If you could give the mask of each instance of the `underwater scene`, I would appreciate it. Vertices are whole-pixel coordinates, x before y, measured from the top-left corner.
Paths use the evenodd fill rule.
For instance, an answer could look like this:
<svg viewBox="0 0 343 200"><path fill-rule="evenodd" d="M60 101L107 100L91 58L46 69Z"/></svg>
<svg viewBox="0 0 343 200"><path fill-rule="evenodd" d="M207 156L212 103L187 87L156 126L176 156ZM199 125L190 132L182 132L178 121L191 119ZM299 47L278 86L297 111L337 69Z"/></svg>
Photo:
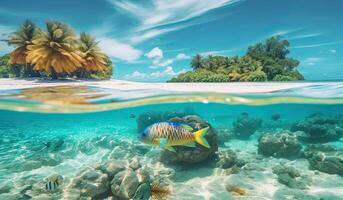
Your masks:
<svg viewBox="0 0 343 200"><path fill-rule="evenodd" d="M136 200L161 199L228 200L232 199L319 200L338 200L343 198L343 84L338 81L329 84L321 83L297 88L265 93L232 94L199 92L187 93L145 90L116 90L97 87L73 86L39 87L16 90L0 90L0 200L48 199L106 199L119 200L132 199Z"/></svg>

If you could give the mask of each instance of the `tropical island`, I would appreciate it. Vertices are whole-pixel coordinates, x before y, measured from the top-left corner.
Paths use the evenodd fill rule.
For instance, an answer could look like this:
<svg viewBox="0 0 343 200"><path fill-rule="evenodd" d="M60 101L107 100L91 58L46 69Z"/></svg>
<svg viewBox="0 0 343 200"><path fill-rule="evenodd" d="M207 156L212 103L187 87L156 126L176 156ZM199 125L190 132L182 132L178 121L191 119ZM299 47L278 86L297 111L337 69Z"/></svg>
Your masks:
<svg viewBox="0 0 343 200"><path fill-rule="evenodd" d="M109 57L103 53L99 47L95 37L83 32L78 37L70 26L57 21L48 21L46 24L46 31L38 27L32 22L27 19L15 32L11 33L5 41L15 49L11 53L0 57L0 78L17 78L40 77L52 79L65 78L77 78L98 79L102 80L111 78L113 74L113 66ZM283 40L280 36L272 36L262 43L258 43L248 47L246 54L240 57L236 56L231 57L218 55L209 55L205 57L199 54L195 55L191 61L191 65L192 71L182 73L167 82L240 82L250 81L254 82L273 81L289 81L304 80L303 75L296 69L300 62L293 58L288 57L290 44L287 40Z"/></svg>
<svg viewBox="0 0 343 200"><path fill-rule="evenodd" d="M61 78L79 78L102 79L110 79L112 76L113 66L108 56L103 53L97 45L95 37L83 32L78 37L71 27L58 21L48 21L46 24L46 30L41 29L29 20L26 20L18 30L12 33L4 40L15 49L9 54L0 57L0 78L14 78L41 77L54 79Z"/></svg>
<svg viewBox="0 0 343 200"><path fill-rule="evenodd" d="M191 61L191 66L193 70L180 74L176 77L172 78L169 82L226 82L249 81L255 82L258 81L289 81L304 80L303 76L296 68L300 62L295 59L286 56L290 53L289 49L290 43L286 40L282 40L280 36L274 36L269 38L263 43L258 43L252 46L249 46L245 55L241 57L235 56L233 57L208 55L207 57L203 57L202 55L198 54L193 57Z"/></svg>

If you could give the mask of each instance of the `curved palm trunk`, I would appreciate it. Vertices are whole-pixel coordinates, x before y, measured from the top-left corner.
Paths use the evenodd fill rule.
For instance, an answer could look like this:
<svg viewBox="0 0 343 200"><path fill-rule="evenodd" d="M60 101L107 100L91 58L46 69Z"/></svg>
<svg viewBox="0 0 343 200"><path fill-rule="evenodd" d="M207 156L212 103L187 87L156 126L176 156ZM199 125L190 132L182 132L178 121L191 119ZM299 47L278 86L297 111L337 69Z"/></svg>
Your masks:
<svg viewBox="0 0 343 200"><path fill-rule="evenodd" d="M24 72L23 76L26 77L30 76L29 69L28 70L28 65L26 62L24 65L24 70L23 74Z"/></svg>
<svg viewBox="0 0 343 200"><path fill-rule="evenodd" d="M50 77L55 80L58 79L58 74L54 69L52 66L50 69Z"/></svg>

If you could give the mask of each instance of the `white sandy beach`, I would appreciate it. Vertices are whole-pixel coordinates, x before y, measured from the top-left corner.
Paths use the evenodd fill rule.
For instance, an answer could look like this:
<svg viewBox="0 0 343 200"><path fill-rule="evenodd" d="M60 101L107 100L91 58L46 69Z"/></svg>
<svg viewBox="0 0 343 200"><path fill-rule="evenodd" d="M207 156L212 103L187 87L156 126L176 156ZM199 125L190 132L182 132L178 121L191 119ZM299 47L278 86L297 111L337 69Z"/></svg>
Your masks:
<svg viewBox="0 0 343 200"><path fill-rule="evenodd" d="M221 83L149 83L133 82L113 79L101 81L89 80L51 80L29 79L16 79L10 78L8 79L0 79L0 90L31 88L36 87L62 86L66 85L77 86L90 86L110 89L127 90L142 90L147 89L151 90L155 89L158 90L182 92L212 92L233 94L248 93L261 93L272 92L280 90L302 87L318 85L318 82L243 82ZM319 82L327 85L343 84L343 82Z"/></svg>

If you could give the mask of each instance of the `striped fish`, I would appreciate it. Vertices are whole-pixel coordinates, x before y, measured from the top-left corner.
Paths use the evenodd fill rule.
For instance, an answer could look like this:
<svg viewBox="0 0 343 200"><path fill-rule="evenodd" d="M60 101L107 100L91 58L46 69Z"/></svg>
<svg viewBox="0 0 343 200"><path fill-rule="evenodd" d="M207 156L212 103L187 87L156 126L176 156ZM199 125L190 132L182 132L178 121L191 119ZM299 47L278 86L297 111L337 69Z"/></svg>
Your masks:
<svg viewBox="0 0 343 200"><path fill-rule="evenodd" d="M195 142L207 148L210 148L210 146L204 137L207 132L209 127L204 128L193 133L193 128L188 125L184 124L169 122L159 122L161 123L156 123L146 128L139 136L140 141L144 143L149 144L156 146L160 146L161 148L169 150L175 152L175 149L172 147L179 145L191 147L195 147Z"/></svg>
<svg viewBox="0 0 343 200"><path fill-rule="evenodd" d="M63 178L61 175L57 175L53 176L47 179L45 186L46 191L51 192L53 192L57 190L60 186L62 184Z"/></svg>

